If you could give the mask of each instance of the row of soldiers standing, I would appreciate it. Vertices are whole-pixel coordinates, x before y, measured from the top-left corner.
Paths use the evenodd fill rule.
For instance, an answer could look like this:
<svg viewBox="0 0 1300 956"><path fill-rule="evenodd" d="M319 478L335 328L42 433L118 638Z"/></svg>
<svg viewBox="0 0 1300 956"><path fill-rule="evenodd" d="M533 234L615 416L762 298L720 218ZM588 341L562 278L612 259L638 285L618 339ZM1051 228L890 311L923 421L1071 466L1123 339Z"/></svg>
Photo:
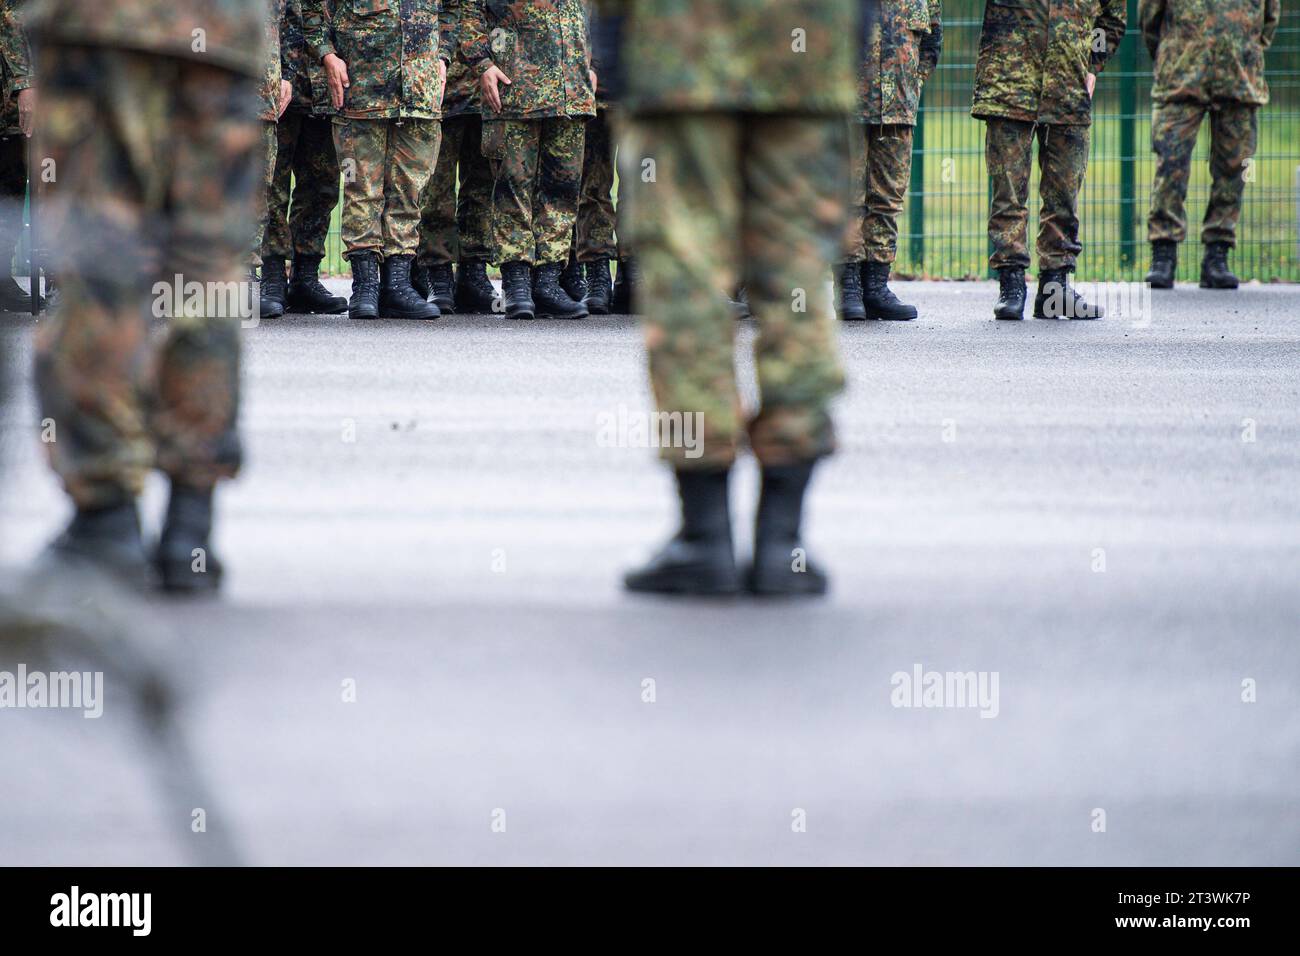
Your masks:
<svg viewBox="0 0 1300 956"><path fill-rule="evenodd" d="M582 0L545 3L497 0L273 0L267 25L272 55L265 84L268 168L267 228L255 257L262 269L262 314L348 311L352 317L434 318L448 311L569 318L629 309L631 263L621 263L617 285L610 264L618 258L613 199L613 148L606 97L599 96ZM343 178L342 240L353 274L353 296L347 303L330 295L317 278L340 174ZM500 264L504 293L498 297L486 273L489 263ZM292 90L282 115L281 86Z"/></svg>

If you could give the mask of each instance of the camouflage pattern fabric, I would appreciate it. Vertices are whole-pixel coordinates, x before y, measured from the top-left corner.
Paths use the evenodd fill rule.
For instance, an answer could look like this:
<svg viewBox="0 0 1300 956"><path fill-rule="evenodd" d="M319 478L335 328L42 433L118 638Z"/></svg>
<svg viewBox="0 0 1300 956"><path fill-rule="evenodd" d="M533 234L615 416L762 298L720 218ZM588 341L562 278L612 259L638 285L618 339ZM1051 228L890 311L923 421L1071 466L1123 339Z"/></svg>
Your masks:
<svg viewBox="0 0 1300 956"><path fill-rule="evenodd" d="M425 265L441 265L469 260L491 260L494 254L491 229L492 175L488 162L482 151L482 121L475 113L442 120L442 140L436 167L425 190L422 205L419 261Z"/></svg>
<svg viewBox="0 0 1300 956"><path fill-rule="evenodd" d="M620 254L615 203L611 197L615 184L615 154L610 113L602 109L586 125L582 176L575 228L575 249L577 260L584 263L603 258L618 258ZM619 205L622 205L623 185L619 179Z"/></svg>
<svg viewBox="0 0 1300 956"><path fill-rule="evenodd" d="M859 99L861 120L869 124L900 124L915 125L922 88L937 66L942 47L942 17L941 0L887 0L882 6L882 17L859 71Z"/></svg>
<svg viewBox="0 0 1300 956"><path fill-rule="evenodd" d="M284 72L281 55L281 25L286 13L287 0L264 0L266 6L265 23L264 61L261 91L263 106L260 118L266 121L275 122L279 116L279 106L280 86L282 79L291 79L292 74Z"/></svg>
<svg viewBox="0 0 1300 956"><path fill-rule="evenodd" d="M477 75L461 56L455 55L459 36L459 25L463 0L443 0L442 9L445 26L444 38L447 42L447 51L450 55L442 112L443 119L470 114L476 115L480 114L480 93Z"/></svg>
<svg viewBox="0 0 1300 956"><path fill-rule="evenodd" d="M1248 161L1255 153L1257 137L1257 107L1249 104L1225 102L1210 107L1194 102L1168 102L1156 107L1152 127L1152 146L1157 158L1148 224L1149 240L1184 241L1187 233L1185 205L1193 151L1204 114L1209 111L1211 136L1210 165L1212 187L1201 235L1203 243L1222 242L1235 246Z"/></svg>
<svg viewBox="0 0 1300 956"><path fill-rule="evenodd" d="M272 188L278 153L278 132L277 123L263 119L261 123L262 147L260 152L261 168L263 175L262 187L257 191L254 201L254 213L256 224L254 240L249 252L249 264L255 268L260 265L268 212L268 200Z"/></svg>
<svg viewBox="0 0 1300 956"><path fill-rule="evenodd" d="M1091 101L1084 82L1088 73L1100 74L1118 48L1126 28L1127 0L986 0L976 71L972 116L985 119L998 118L1055 125L1087 125L1091 123Z"/></svg>
<svg viewBox="0 0 1300 956"><path fill-rule="evenodd" d="M346 257L364 251L375 253L382 257L417 254L419 243L420 201L439 154L440 124L432 120L369 120L335 117L333 128L336 151L344 179L341 232Z"/></svg>
<svg viewBox="0 0 1300 956"><path fill-rule="evenodd" d="M340 168L335 151L331 120L291 106L277 125L278 142L275 167L268 196L267 228L261 252L263 258L323 257L332 213L339 201L340 189Z"/></svg>
<svg viewBox="0 0 1300 956"><path fill-rule="evenodd" d="M500 86L502 109L498 114L482 103L485 119L536 119L560 116L590 116L595 114L595 96L588 73L592 65L583 3L579 0L461 0L458 30L459 50L476 79L494 64L512 81Z"/></svg>
<svg viewBox="0 0 1300 956"><path fill-rule="evenodd" d="M1156 103L1187 101L1205 103L1227 101L1265 106L1270 96L1264 73L1265 52L1275 37L1281 14L1281 0L1140 0L1139 17L1143 38L1156 64L1152 94Z"/></svg>
<svg viewBox="0 0 1300 956"><path fill-rule="evenodd" d="M346 90L341 115L353 119L438 119L444 86L437 66L438 60L450 61L450 43L440 43L441 21L438 0L301 0L306 44L319 62L330 54L338 55L348 67L350 85Z"/></svg>
<svg viewBox="0 0 1300 956"><path fill-rule="evenodd" d="M677 469L714 469L731 465L746 438L762 465L788 464L828 455L835 443L829 405L845 383L835 344L837 332L824 269L839 253L847 196L848 106L838 117L745 114L647 115L634 118L625 148L630 156L656 158L654 181L629 181L629 223L642 270L642 307L653 391L660 412L703 415L703 454L689 459L684 448L664 448L662 457ZM754 353L762 406L746 420L735 376L735 316L725 296L740 282L745 283L758 330ZM839 80L851 88L853 71L846 65Z"/></svg>
<svg viewBox="0 0 1300 956"><path fill-rule="evenodd" d="M283 75L293 83L294 91L289 110L313 111L317 103L316 90L324 91L326 82L323 66L307 47L302 10L302 0L288 0L280 29L280 45Z"/></svg>
<svg viewBox="0 0 1300 956"><path fill-rule="evenodd" d="M635 112L699 111L704 110L839 114L849 113L855 106L854 78L864 44L858 12L860 4L847 0L782 0L781 4L755 0L608 0L600 4L603 12L625 15L626 105Z"/></svg>
<svg viewBox="0 0 1300 956"><path fill-rule="evenodd" d="M18 121L15 94L31 87L34 83L30 45L22 20L26 0L0 0L0 94L5 105L2 132L17 131Z"/></svg>
<svg viewBox="0 0 1300 956"><path fill-rule="evenodd" d="M256 69L241 74L190 58L63 44L47 39L40 45L42 120L38 128L41 155L51 157L60 173L43 202L52 268L61 277L61 307L36 330L36 377L43 417L54 420L57 439L46 445L52 464L78 507L96 507L139 493L148 470L156 466L187 486L209 488L219 478L233 475L241 462L236 423L239 401L239 308L246 307L246 294L229 296L220 290L243 289L241 263L253 228L253 196L259 183ZM151 335L150 315L171 302L177 275L185 283L198 283L228 306L232 298L245 303L232 309L206 306L203 296L184 298L164 337ZM76 6L112 20L116 5L97 0ZM246 6L246 21L255 37L260 35L261 9Z"/></svg>
<svg viewBox="0 0 1300 956"><path fill-rule="evenodd" d="M27 155L28 139L19 132L0 136L0 277L10 275L11 261L23 229L27 179Z"/></svg>
<svg viewBox="0 0 1300 956"><path fill-rule="evenodd" d="M1028 267L1030 260L1027 244L1028 196L1034 138L1038 139L1040 211L1037 250L1039 269L1072 269L1081 250L1077 201L1087 167L1090 136L1088 125L1047 126L1012 120L990 119L986 129L986 161L992 189L988 230L993 249L989 266L994 269L1010 266Z"/></svg>
<svg viewBox="0 0 1300 956"><path fill-rule="evenodd" d="M49 42L144 51L202 62L256 78L262 78L266 62L262 54L265 42L264 15L266 0L30 0L29 30Z"/></svg>
<svg viewBox="0 0 1300 956"><path fill-rule="evenodd" d="M850 218L845 262L864 261L894 263L896 256L898 230L897 221L902 212L911 174L914 127L908 124L864 125L855 124L850 133L853 201Z"/></svg>
<svg viewBox="0 0 1300 956"><path fill-rule="evenodd" d="M496 263L519 261L535 264L567 262L571 246L581 183L584 146L584 119L555 117L538 120L483 120L483 149L491 164L493 179L492 206L492 231Z"/></svg>

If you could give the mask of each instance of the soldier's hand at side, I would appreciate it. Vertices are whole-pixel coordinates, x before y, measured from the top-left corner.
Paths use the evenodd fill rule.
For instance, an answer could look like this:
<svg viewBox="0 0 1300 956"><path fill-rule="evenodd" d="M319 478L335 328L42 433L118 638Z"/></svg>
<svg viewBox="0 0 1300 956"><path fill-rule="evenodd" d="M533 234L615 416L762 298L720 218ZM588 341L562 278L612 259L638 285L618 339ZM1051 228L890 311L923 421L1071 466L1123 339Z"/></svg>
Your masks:
<svg viewBox="0 0 1300 956"><path fill-rule="evenodd" d="M445 98L447 73L447 62L438 58L437 63L438 74L440 79L439 92L437 107L440 111Z"/></svg>
<svg viewBox="0 0 1300 956"><path fill-rule="evenodd" d="M342 109L345 93L350 84L347 66L341 58L332 53L325 56L323 62L327 76L327 81L332 105L336 109Z"/></svg>
<svg viewBox="0 0 1300 956"><path fill-rule="evenodd" d="M27 138L33 136L37 94L35 88L29 88L19 92L18 97L19 125L22 132Z"/></svg>
<svg viewBox="0 0 1300 956"><path fill-rule="evenodd" d="M594 93L598 91L598 78L597 73L593 70L589 70L589 79Z"/></svg>
<svg viewBox="0 0 1300 956"><path fill-rule="evenodd" d="M1090 99L1093 97L1097 79L1096 74L1089 72L1085 78L1085 85Z"/></svg>
<svg viewBox="0 0 1300 956"><path fill-rule="evenodd" d="M291 82L286 80L281 80L277 117L282 117L291 101L293 93L293 87Z"/></svg>
<svg viewBox="0 0 1300 956"><path fill-rule="evenodd" d="M511 81L498 66L492 65L481 76L480 83L485 99L494 112L500 112L502 107L498 83L503 83L510 86Z"/></svg>

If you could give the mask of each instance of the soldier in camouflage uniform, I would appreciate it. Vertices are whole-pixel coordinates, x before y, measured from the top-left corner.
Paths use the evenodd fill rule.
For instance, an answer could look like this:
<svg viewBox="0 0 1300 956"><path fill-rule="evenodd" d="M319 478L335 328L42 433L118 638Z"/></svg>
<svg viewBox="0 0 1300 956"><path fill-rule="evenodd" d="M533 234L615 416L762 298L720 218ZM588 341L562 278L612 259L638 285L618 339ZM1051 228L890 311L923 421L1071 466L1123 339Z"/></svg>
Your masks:
<svg viewBox="0 0 1300 956"><path fill-rule="evenodd" d="M52 253L64 279L60 309L37 330L36 377L42 412L54 438L45 447L77 510L70 525L54 546L56 554L87 559L139 580L146 564L136 503L148 471L156 466L171 478L171 498L154 562L166 588L196 590L215 587L221 568L210 552L213 491L218 480L235 474L241 458L236 422L239 399L239 324L249 310L239 278L254 222L254 194L261 180L257 85L262 73L265 0L33 0L31 23L42 87L39 151L58 173L42 209ZM151 335L149 314L170 317L164 338ZM178 281L201 291L175 288Z"/></svg>
<svg viewBox="0 0 1300 956"><path fill-rule="evenodd" d="M493 170L492 215L493 244L501 268L505 314L511 318L532 318L536 314L558 318L583 318L588 310L564 291L558 280L569 258L581 182L585 119L595 113L594 85L584 9L581 0L462 0L459 51L479 80L483 96L483 148Z"/></svg>
<svg viewBox="0 0 1300 956"><path fill-rule="evenodd" d="M285 15L287 0L266 0L263 82L261 87L262 107L260 115L262 130L265 188L259 191L257 198L257 222L255 239L250 250L250 268L255 279L257 268L260 264L267 212L267 198L271 189L277 158L278 136L277 125L292 93L287 64L282 64L280 27ZM284 301L268 294L264 284L260 290L259 316L266 318L281 317L285 312Z"/></svg>
<svg viewBox="0 0 1300 956"><path fill-rule="evenodd" d="M334 116L334 141L344 180L342 238L353 275L353 294L348 307L352 319L394 318L431 319L441 315L437 306L424 300L411 285L411 269L419 244L420 198L436 163L440 144L440 112L449 54L451 23L440 19L438 0L303 0L304 30L309 47L325 68Z"/></svg>
<svg viewBox="0 0 1300 956"><path fill-rule="evenodd" d="M491 230L492 172L482 149L482 122L477 78L462 58L452 55L442 113L442 143L437 164L423 197L416 289L436 303L443 312L484 313L492 311L496 294L486 272L493 255ZM443 0L443 12L454 31L459 23L461 0Z"/></svg>
<svg viewBox="0 0 1300 956"><path fill-rule="evenodd" d="M323 69L307 52L300 0L289 0L279 31L284 74L292 83L291 101L277 124L276 159L267 201L267 224L261 251L263 297L275 299L282 310L308 314L337 314L346 311L347 301L328 292L318 278L333 208L338 204L340 175L329 118L316 113L317 92L325 89ZM287 259L293 259L292 279L285 270Z"/></svg>
<svg viewBox="0 0 1300 956"><path fill-rule="evenodd" d="M34 106L35 91L30 48L21 21L22 8L26 0L0 0L0 93L3 97L3 114L0 118L0 312L24 312L30 310L31 298L12 278L12 260L23 226L23 208L27 186L27 151Z"/></svg>
<svg viewBox="0 0 1300 956"><path fill-rule="evenodd" d="M859 75L860 123L851 133L854 204L849 226L849 244L844 263L837 270L837 306L842 319L914 320L918 315L915 307L900 302L886 284L896 255L898 224L911 175L913 136L922 87L936 68L942 48L942 0L883 0L880 27L874 35Z"/></svg>
<svg viewBox="0 0 1300 956"><path fill-rule="evenodd" d="M642 268L640 310L644 316L651 382L662 422L678 422L677 435L664 436L662 456L674 469L681 505L681 530L646 566L626 574L625 585L636 592L727 594L743 586L732 548L728 490L730 470L746 438L761 467L762 486L756 522L754 559L744 582L754 594L822 594L827 577L808 561L799 540L804 498L817 461L836 446L829 405L845 384L836 344L837 329L823 269L840 254L848 199L849 117L855 103L854 76L863 48L855 0L789 0L779 5L733 0L686 6L677 0L629 0L625 30L630 133L620 146L626 170L650 168L648 175L629 177L628 220ZM761 404L746 417L735 377L735 320L724 296L743 279L758 328L754 353ZM685 441L689 426L699 441Z"/></svg>
<svg viewBox="0 0 1300 956"><path fill-rule="evenodd" d="M1077 202L1087 164L1093 90L1097 76L1117 49L1126 27L1126 0L986 0L971 115L986 121L986 163L993 187L988 230L993 249L989 265L999 273L1000 295L994 311L998 319L1022 319L1026 297L1025 270L1030 263L1027 243L1028 193L1034 139L1038 139L1041 205L1037 243L1039 282L1033 315L1042 318L1100 319L1102 310L1085 302L1069 283L1080 250Z"/></svg>
<svg viewBox="0 0 1300 956"><path fill-rule="evenodd" d="M1187 237L1185 205L1192 154L1204 115L1210 114L1212 189L1201 235L1205 249L1201 269L1201 288L1237 289L1239 282L1228 266L1228 253L1235 245L1246 172L1256 146L1258 109L1269 101L1269 91L1264 75L1264 56L1275 35L1281 15L1281 0L1141 0L1139 15L1144 39L1154 61L1152 146L1157 158L1148 226L1153 262L1147 280L1153 288L1172 289L1177 265L1177 245Z"/></svg>

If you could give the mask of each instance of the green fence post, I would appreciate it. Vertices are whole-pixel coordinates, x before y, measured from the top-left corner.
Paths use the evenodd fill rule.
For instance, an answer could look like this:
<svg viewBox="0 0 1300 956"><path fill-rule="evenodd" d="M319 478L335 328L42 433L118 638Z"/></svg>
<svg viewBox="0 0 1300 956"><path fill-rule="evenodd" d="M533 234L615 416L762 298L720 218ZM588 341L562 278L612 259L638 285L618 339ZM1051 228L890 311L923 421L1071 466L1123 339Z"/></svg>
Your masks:
<svg viewBox="0 0 1300 956"><path fill-rule="evenodd" d="M1130 30L1117 51L1120 69L1120 194L1121 210L1119 235L1120 245L1120 271L1127 271L1137 260L1134 233L1138 214L1136 181L1137 65L1137 46L1141 39L1140 34ZM1128 0L1128 23L1133 24L1139 23L1137 10L1138 0Z"/></svg>
<svg viewBox="0 0 1300 956"><path fill-rule="evenodd" d="M924 274L924 219L925 197L924 160L925 125L923 119L924 92L918 110L917 121L914 131L910 185L910 205L909 228L911 235L910 250L914 274Z"/></svg>

